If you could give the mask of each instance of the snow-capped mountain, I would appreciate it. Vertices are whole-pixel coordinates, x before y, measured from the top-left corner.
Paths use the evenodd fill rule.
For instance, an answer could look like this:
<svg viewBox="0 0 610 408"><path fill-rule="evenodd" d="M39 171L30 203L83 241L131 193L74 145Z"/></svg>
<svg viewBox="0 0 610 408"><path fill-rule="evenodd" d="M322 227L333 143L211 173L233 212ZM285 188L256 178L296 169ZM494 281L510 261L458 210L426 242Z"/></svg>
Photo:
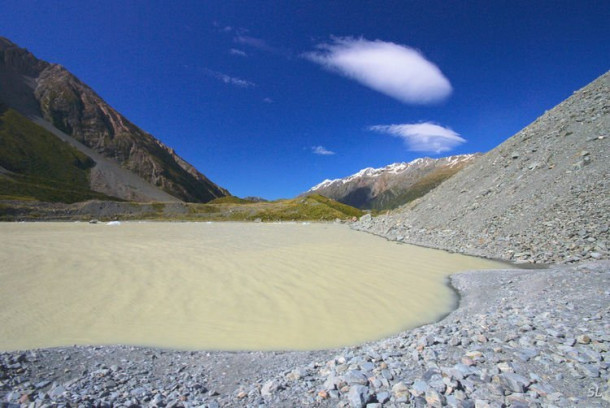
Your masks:
<svg viewBox="0 0 610 408"><path fill-rule="evenodd" d="M388 209L397 207L423 195L460 170L473 162L480 154L473 154L457 155L436 159L426 157L416 159L410 162L395 163L381 168L366 168L348 177L331 180L327 179L308 190L306 194L315 192L349 205L363 209Z"/></svg>

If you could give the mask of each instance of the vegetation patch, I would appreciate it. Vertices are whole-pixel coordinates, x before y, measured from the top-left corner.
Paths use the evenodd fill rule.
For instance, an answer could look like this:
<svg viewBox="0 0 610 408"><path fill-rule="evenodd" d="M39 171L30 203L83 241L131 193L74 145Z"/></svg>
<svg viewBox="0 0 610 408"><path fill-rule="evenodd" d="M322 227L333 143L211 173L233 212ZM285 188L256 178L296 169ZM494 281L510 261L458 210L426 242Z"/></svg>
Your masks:
<svg viewBox="0 0 610 408"><path fill-rule="evenodd" d="M90 170L95 164L93 160L12 109L0 108L0 166L9 172L0 176L0 197L4 199L19 197L23 199L34 199L43 201L72 203L92 199L117 200L113 198L89 189L89 176Z"/></svg>
<svg viewBox="0 0 610 408"><path fill-rule="evenodd" d="M215 198L215 199L208 202L208 204L247 204L252 203L252 201L233 196L226 196L224 197Z"/></svg>

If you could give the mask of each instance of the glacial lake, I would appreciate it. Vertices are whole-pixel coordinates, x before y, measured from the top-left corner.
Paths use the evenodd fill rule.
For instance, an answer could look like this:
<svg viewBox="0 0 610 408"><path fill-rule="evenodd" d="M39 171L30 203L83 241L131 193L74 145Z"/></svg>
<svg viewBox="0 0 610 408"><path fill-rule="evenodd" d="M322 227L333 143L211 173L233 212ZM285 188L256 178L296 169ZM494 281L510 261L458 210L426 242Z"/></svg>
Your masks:
<svg viewBox="0 0 610 408"><path fill-rule="evenodd" d="M0 223L0 351L59 346L123 344L179 349L232 350L301 350L340 347L378 339L439 319L457 305L457 296L448 285L448 275L465 270L506 268L498 262L393 242L337 224L201 223L128 222L117 225L78 223Z"/></svg>

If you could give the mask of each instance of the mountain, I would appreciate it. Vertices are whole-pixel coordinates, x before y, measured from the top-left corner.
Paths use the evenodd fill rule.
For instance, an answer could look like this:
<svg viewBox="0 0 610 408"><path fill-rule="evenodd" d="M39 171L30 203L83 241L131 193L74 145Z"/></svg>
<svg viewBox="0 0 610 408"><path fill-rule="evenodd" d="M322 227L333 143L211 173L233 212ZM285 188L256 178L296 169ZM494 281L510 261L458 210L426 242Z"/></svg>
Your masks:
<svg viewBox="0 0 610 408"><path fill-rule="evenodd" d="M384 216L373 218L366 216L355 227L397 240L477 255L529 263L561 263L592 259L606 259L610 257L610 98L610 73L609 71L537 119L531 124L423 197Z"/></svg>
<svg viewBox="0 0 610 408"><path fill-rule="evenodd" d="M104 195L132 201L171 201L206 202L216 198L231 195L228 191L216 185L156 138L137 127L110 106L89 87L60 65L39 60L28 51L15 45L6 38L0 37L0 99L5 111L14 111L21 115L20 121L27 120L38 126L86 156L91 160L91 165L86 170L90 190ZM54 157L53 152L46 152L43 159L39 157L40 151L25 154L31 161L44 160L63 160L60 156ZM3 161L0 166L17 174L19 169L6 167L7 163Z"/></svg>
<svg viewBox="0 0 610 408"><path fill-rule="evenodd" d="M379 210L392 209L422 196L459 171L474 162L481 154L473 154L459 155L436 159L428 158L419 158L407 163L396 163L380 168L366 168L348 177L334 180L326 180L308 190L306 194L317 193L354 207L362 209L374 209Z"/></svg>

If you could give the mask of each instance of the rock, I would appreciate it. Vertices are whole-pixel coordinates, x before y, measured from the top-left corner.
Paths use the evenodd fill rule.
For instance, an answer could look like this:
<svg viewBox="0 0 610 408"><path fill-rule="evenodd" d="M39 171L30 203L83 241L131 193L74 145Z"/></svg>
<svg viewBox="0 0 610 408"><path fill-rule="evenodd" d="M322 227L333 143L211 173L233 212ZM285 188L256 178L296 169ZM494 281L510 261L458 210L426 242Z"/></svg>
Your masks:
<svg viewBox="0 0 610 408"><path fill-rule="evenodd" d="M530 381L524 377L518 374L514 373L505 373L500 375L500 380L503 385L513 393L523 393L528 385L530 384Z"/></svg>
<svg viewBox="0 0 610 408"><path fill-rule="evenodd" d="M591 338L587 335L580 335L576 337L576 341L581 344L588 344L591 342Z"/></svg>
<svg viewBox="0 0 610 408"><path fill-rule="evenodd" d="M435 390L431 388L430 388L426 391L425 395L425 399L428 407L442 407L444 404L444 398L440 393Z"/></svg>
<svg viewBox="0 0 610 408"><path fill-rule="evenodd" d="M343 380L349 385L358 384L363 385L367 385L368 383L368 379L366 375L360 371L358 370L351 370L353 371L349 371L342 376Z"/></svg>
<svg viewBox="0 0 610 408"><path fill-rule="evenodd" d="M390 395L389 393L384 391L385 392L379 392L376 394L376 398L379 403L383 404L390 400ZM408 399L408 389L407 392L405 395Z"/></svg>
<svg viewBox="0 0 610 408"><path fill-rule="evenodd" d="M273 380L269 380L262 386L261 391L261 395L264 397L270 397L270 396L281 388L280 384L277 381Z"/></svg>
<svg viewBox="0 0 610 408"><path fill-rule="evenodd" d="M58 386L52 389L49 393L49 395L53 398L55 398L61 396L66 390L62 385L58 385Z"/></svg>
<svg viewBox="0 0 610 408"><path fill-rule="evenodd" d="M410 390L410 392L413 396L417 397L423 395L428 390L429 386L425 381L421 380L415 380Z"/></svg>
<svg viewBox="0 0 610 408"><path fill-rule="evenodd" d="M401 400L408 400L409 393L409 389L406 384L402 382L398 382L392 386L392 393L395 398Z"/></svg>
<svg viewBox="0 0 610 408"><path fill-rule="evenodd" d="M359 218L359 221L362 223L370 223L372 219L372 218L371 214L365 214Z"/></svg>
<svg viewBox="0 0 610 408"><path fill-rule="evenodd" d="M51 381L45 380L40 382L39 382L35 384L35 388L38 389L44 388L51 384Z"/></svg>
<svg viewBox="0 0 610 408"><path fill-rule="evenodd" d="M369 388L363 385L356 384L351 386L348 393L348 400L351 408L360 408L365 407L368 402L369 402L370 396Z"/></svg>

